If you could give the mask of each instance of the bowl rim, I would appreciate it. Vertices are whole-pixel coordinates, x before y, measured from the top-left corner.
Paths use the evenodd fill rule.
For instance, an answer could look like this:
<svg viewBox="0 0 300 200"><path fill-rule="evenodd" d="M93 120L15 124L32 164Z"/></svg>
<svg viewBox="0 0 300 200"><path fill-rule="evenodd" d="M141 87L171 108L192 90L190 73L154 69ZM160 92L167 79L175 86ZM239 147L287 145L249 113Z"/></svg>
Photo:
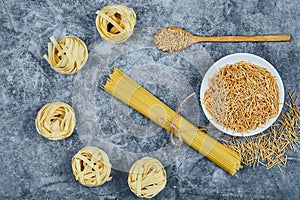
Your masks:
<svg viewBox="0 0 300 200"><path fill-rule="evenodd" d="M234 53L223 57L215 62L207 71L202 81L200 89L200 100L202 109L204 113L208 119L211 124L219 130L229 135L234 136L252 136L264 131L270 127L277 119L282 111L284 100L284 86L281 78L275 67L270 63L266 60L256 55L248 53ZM215 75L219 69L223 67L227 64L232 64L239 61L248 61L254 64L259 65L265 68L276 77L276 81L278 85L279 89L279 102L280 100L279 109L279 114L274 117L269 119L267 123L253 130L247 132L241 133L234 131L224 127L212 120L211 121L211 116L206 109L203 100L206 89L207 91L209 81L211 77Z"/></svg>

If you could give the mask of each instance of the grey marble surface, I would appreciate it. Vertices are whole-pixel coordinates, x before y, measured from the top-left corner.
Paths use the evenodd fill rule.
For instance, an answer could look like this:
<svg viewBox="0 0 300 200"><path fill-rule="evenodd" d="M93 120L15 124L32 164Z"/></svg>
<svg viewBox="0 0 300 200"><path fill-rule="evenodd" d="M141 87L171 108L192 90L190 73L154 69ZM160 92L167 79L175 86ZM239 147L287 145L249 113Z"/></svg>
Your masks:
<svg viewBox="0 0 300 200"><path fill-rule="evenodd" d="M277 33L290 33L292 38L290 43L205 43L196 45L186 52L185 59L180 59L182 55L160 55L152 48L130 53L126 52L110 61L106 66L108 71L111 64L117 64L121 67L134 66L138 61L145 66L149 60L173 67L187 78L193 90L198 91L203 74L210 63L230 53L246 52L258 55L266 59L275 66L283 80L286 91L295 90L300 94L300 9L300 0L255 0L251 1L233 0L206 0L126 1L68 1L50 0L33 1L1 0L0 5L0 41L1 53L0 66L1 108L0 128L1 132L0 143L1 167L0 180L0 199L137 199L131 192L127 185L127 173L117 169L112 170L113 179L101 187L87 188L76 182L71 170L71 158L75 153L86 145L77 129L68 139L61 141L49 141L36 133L34 121L38 110L46 103L53 101L63 101L72 105L74 92L78 85L75 84L80 75L61 75L55 72L42 57L47 51L48 38L53 34L57 39L66 35L74 35L85 41L90 52L103 43L95 27L95 11L109 3L125 3L136 11L137 17L136 28L142 30L146 28L154 30L168 26L179 26L197 35L247 35ZM300 161L290 161L282 173L277 168L267 170L261 167L254 169L245 167L238 173L238 177L232 177L190 148L188 148L165 167L168 176L166 188L154 199L300 199ZM113 133L118 132L117 125L104 124L110 142L128 151L151 152L152 149L158 149L170 142L165 132L159 132L158 138L150 135L145 143L145 138L137 139L137 147L129 145L132 138L120 133L114 137ZM189 55L190 51L201 49L207 53L203 71L198 73L194 68L197 64L189 66L197 55ZM108 96L99 90L95 97L95 109L98 117L112 104L106 105L100 101ZM146 87L159 95L172 97L172 93L165 84L157 85L149 83ZM149 126L150 122L143 119L135 113L129 112L130 116L138 122ZM179 102L180 98L163 98L175 109ZM142 37L143 31L136 31L131 39ZM290 154L299 159L299 150ZM107 116L108 120L113 118ZM140 61L144 59L146 63Z"/></svg>

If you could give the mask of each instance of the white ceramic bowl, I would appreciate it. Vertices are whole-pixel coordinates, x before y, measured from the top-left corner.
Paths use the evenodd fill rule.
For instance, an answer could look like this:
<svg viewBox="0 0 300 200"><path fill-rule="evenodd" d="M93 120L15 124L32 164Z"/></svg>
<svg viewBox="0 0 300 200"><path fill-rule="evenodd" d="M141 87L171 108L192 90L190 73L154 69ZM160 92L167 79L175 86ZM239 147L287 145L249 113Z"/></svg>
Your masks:
<svg viewBox="0 0 300 200"><path fill-rule="evenodd" d="M258 56L252 54L246 53L236 53L224 57L219 60L212 65L206 73L203 79L201 86L200 93L200 97L202 108L207 118L211 119L213 117L207 111L203 102L204 95L209 86L209 81L218 71L221 68L228 64L233 64L239 61L248 61L254 64L256 64L266 68L270 72L276 77L276 80L279 87L279 101L284 103L284 89L282 81L280 76L276 70L269 62L262 58ZM265 130L271 126L275 122L279 115L282 109L283 104L279 104L279 113L276 117L269 119L267 123L261 126L254 130L249 131L242 134L226 128L220 125L214 121L210 120L210 123L214 125L218 129L223 132L230 135L237 136L250 136L255 135Z"/></svg>

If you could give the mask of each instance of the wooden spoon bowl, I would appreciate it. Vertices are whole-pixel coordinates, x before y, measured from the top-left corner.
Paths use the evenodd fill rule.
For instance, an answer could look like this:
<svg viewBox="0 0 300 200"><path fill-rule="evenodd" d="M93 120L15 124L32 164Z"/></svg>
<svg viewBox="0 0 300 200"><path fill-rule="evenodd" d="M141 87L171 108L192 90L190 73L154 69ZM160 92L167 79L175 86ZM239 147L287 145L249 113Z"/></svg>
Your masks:
<svg viewBox="0 0 300 200"><path fill-rule="evenodd" d="M290 34L272 34L268 35L246 36L196 36L180 28L176 27L167 27L156 32L154 38L154 42L158 48L164 51L173 52L181 51L182 50L195 43L202 42L286 42L290 41Z"/></svg>

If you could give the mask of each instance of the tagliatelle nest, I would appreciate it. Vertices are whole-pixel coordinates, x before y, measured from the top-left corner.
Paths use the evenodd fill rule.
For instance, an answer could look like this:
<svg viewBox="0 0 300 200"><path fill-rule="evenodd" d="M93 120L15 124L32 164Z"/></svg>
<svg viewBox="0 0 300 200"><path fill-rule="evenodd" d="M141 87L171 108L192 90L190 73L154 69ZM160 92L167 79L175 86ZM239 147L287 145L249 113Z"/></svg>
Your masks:
<svg viewBox="0 0 300 200"><path fill-rule="evenodd" d="M139 197L147 198L151 198L157 195L160 191L164 189L166 184L166 173L163 166L162 165L158 160L150 157L144 157L134 163L129 172L128 180L128 184L132 192L138 196Z"/></svg>
<svg viewBox="0 0 300 200"><path fill-rule="evenodd" d="M53 36L51 36L50 39L53 42L48 44L48 56L44 54L44 57L55 71L62 74L73 74L79 71L85 64L88 58L88 51L86 46L84 42L78 38L74 36L66 36L62 38L57 42ZM52 43L53 43L54 46L52 48Z"/></svg>
<svg viewBox="0 0 300 200"><path fill-rule="evenodd" d="M103 39L116 43L121 43L125 41L132 35L134 27L136 23L136 15L133 9L127 7L127 6L120 4L111 4L104 7L100 10L95 13L97 13L96 24L97 29Z"/></svg>
<svg viewBox="0 0 300 200"><path fill-rule="evenodd" d="M75 113L72 107L65 103L61 102L54 102L46 104L42 107L38 113L36 120L36 128L39 134L51 140L61 140L66 138L70 136L73 132L76 122Z"/></svg>
<svg viewBox="0 0 300 200"><path fill-rule="evenodd" d="M83 185L91 187L101 185L105 183L106 181L110 181L112 179L110 176L111 170L111 166L112 166L107 155L104 151L99 149L95 147L86 147L82 149L72 158L72 169L76 179L77 180Z"/></svg>

